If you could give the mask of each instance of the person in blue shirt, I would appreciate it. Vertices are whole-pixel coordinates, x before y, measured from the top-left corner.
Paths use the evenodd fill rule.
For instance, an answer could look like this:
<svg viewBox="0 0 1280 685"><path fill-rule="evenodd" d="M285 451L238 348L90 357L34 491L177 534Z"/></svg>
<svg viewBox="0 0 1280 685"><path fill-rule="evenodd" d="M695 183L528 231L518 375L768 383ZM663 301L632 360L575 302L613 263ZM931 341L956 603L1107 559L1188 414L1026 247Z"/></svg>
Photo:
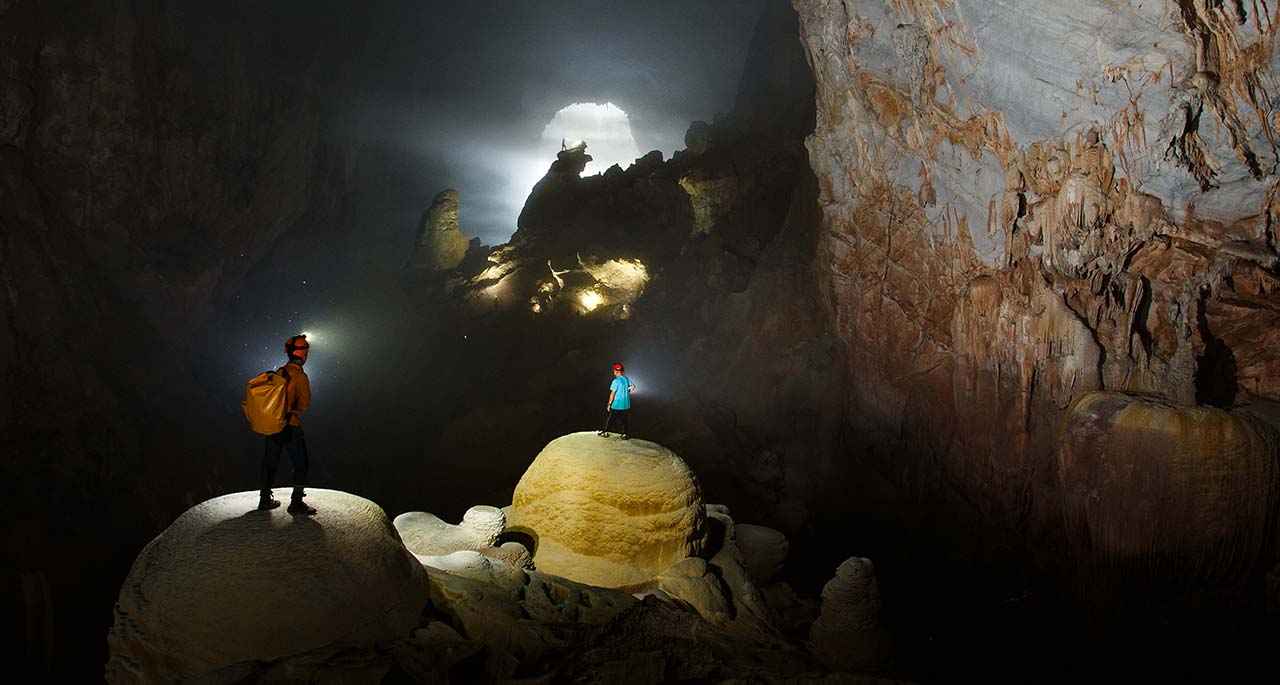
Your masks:
<svg viewBox="0 0 1280 685"><path fill-rule="evenodd" d="M614 420L615 416L620 419L622 426L621 438L625 440L629 439L629 427L630 393L635 390L635 386L624 373L624 366L620 363L614 363L613 368L614 379L611 384L608 405L608 413L604 429L598 432L601 437L610 437L609 430Z"/></svg>

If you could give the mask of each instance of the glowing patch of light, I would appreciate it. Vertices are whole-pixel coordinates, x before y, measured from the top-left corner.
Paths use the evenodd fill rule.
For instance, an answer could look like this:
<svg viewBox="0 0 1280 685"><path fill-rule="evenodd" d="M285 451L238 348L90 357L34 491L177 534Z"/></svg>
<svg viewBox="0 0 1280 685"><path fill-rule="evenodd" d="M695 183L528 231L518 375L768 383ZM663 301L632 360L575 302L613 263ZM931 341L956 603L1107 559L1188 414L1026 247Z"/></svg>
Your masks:
<svg viewBox="0 0 1280 685"><path fill-rule="evenodd" d="M560 110L544 128L539 149L540 155L545 153L547 161L537 174L540 178L561 148L561 144L571 147L581 142L586 144L588 154L594 159L586 167L583 174L590 175L602 172L615 163L624 169L631 165L641 154L632 134L627 113L610 102L602 103L575 103Z"/></svg>
<svg viewBox="0 0 1280 685"><path fill-rule="evenodd" d="M587 271L599 282L611 289L638 293L642 291L648 279L647 269L643 261L636 259L614 259L598 264L583 264L583 268Z"/></svg>
<svg viewBox="0 0 1280 685"><path fill-rule="evenodd" d="M582 306L588 312L593 311L603 303L603 298L599 293L590 290L579 293L579 301Z"/></svg>

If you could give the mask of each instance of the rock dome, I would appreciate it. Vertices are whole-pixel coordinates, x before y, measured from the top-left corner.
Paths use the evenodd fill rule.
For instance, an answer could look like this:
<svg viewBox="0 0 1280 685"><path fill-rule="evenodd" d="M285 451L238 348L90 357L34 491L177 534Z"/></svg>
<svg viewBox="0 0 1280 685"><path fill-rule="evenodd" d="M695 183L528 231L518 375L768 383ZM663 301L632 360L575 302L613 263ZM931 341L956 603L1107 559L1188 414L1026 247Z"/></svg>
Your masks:
<svg viewBox="0 0 1280 685"><path fill-rule="evenodd" d="M109 682L232 682L284 668L293 679L314 680L332 655L343 652L343 673L358 680L351 668L377 680L380 664L372 646L411 634L427 601L428 585L425 571L402 544L382 509L371 501L339 491L309 489L308 499L319 511L314 517L293 517L282 508L259 512L257 492L235 493L209 500L188 510L142 550L121 590L111 631L106 675Z"/></svg>
<svg viewBox="0 0 1280 685"><path fill-rule="evenodd" d="M644 584L678 561L701 554L705 544L705 510L698 481L684 461L672 451L656 443L634 439L603 438L589 431L562 436L548 444L530 465L515 489L508 529L532 533L538 543L533 562L539 571L602 587L626 588Z"/></svg>

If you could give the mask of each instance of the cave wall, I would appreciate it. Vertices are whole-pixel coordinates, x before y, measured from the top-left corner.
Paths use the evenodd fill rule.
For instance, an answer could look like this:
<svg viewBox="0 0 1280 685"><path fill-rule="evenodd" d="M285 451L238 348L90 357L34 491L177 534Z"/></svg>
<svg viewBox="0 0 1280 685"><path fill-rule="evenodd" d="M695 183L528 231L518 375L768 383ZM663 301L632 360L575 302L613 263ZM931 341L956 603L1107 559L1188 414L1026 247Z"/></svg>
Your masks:
<svg viewBox="0 0 1280 685"><path fill-rule="evenodd" d="M1167 3L794 0L817 87L817 125L806 146L819 183L823 217L819 253L822 296L846 355L848 450L892 486L889 500L907 509L935 511L933 528L959 532L969 520L980 538L1006 537L1050 548L1062 524L1064 479L1056 453L1060 420L1073 400L1096 389L1139 393L1180 406L1209 405L1268 416L1280 394L1278 275L1275 237L1277 140L1277 18L1266 4L1190 0ZM1112 484L1093 494L1109 499L1163 497L1156 486ZM1251 553L1255 569L1275 547L1267 543Z"/></svg>
<svg viewBox="0 0 1280 685"><path fill-rule="evenodd" d="M4 518L7 672L35 680L59 669L74 673L99 659L78 659L99 653L111 598L138 547L186 507L224 489L228 474L241 468L237 455L206 428L216 403L199 380L206 348L200 331L219 299L229 297L249 270L278 255L279 239L335 223L354 146L328 101L345 86L341 63L322 58L319 48L338 26L281 11L255 14L247 4L202 8L182 2L86 3L17 1L0 4L0 280L0 450L6 491L0 515Z"/></svg>

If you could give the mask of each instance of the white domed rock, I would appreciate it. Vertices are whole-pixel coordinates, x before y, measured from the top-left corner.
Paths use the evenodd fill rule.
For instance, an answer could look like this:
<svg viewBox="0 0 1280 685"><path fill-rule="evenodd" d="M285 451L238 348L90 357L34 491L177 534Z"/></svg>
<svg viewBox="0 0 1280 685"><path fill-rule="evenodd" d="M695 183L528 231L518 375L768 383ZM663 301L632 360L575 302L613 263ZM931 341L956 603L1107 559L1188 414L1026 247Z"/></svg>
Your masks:
<svg viewBox="0 0 1280 685"><path fill-rule="evenodd" d="M429 513L423 512L407 512L395 518L394 525L408 549L416 555L440 556L463 550L479 551L494 546L506 525L506 518L502 510L489 506L473 506L465 513L462 522L457 525L450 524Z"/></svg>
<svg viewBox="0 0 1280 685"><path fill-rule="evenodd" d="M242 492L211 499L185 512L141 552L121 590L108 642L110 654L106 669L108 682L235 682L276 669L302 681L319 677L329 656L343 651L345 663L373 679L388 666L372 649L378 643L409 636L417 626L429 590L425 570L404 547L382 509L368 500L340 491L310 489L307 500L319 510L314 517L294 517L281 508L257 512L258 493ZM347 669L348 678L361 679Z"/></svg>
<svg viewBox="0 0 1280 685"><path fill-rule="evenodd" d="M534 559L537 570L595 586L622 588L638 587L681 560L703 553L705 542L705 514L698 481L686 464L670 450L653 442L600 437L590 431L563 436L548 444L530 466L515 489L508 529L532 533L536 540Z"/></svg>

